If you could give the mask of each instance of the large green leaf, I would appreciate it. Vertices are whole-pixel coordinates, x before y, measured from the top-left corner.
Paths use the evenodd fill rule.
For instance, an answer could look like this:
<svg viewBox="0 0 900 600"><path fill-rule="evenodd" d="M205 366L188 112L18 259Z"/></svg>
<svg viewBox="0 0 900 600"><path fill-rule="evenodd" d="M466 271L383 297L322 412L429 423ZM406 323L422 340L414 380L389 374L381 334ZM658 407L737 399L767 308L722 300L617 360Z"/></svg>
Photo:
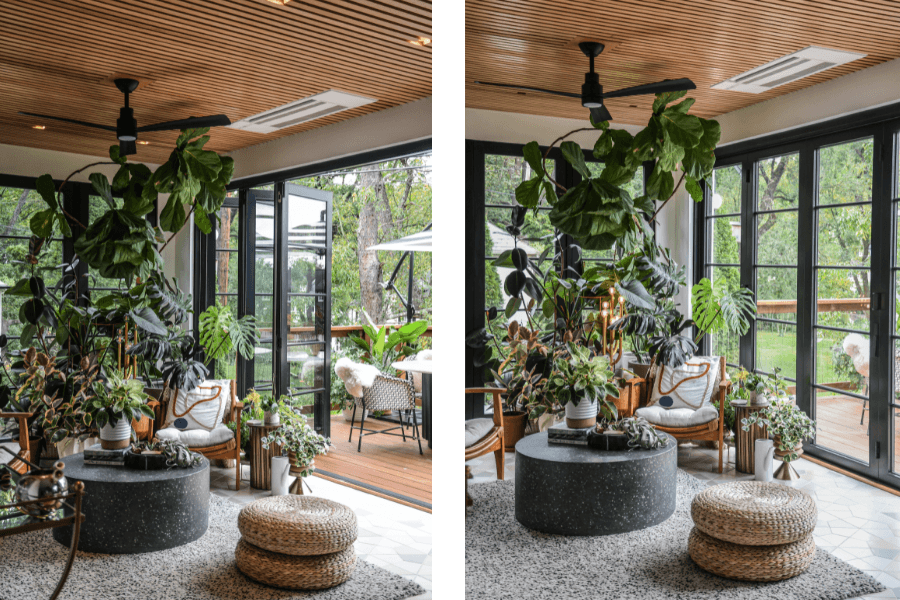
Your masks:
<svg viewBox="0 0 900 600"><path fill-rule="evenodd" d="M665 134L674 144L683 148L690 148L697 145L703 133L703 128L698 118L691 115L687 115L670 108L664 111L661 116L661 121Z"/></svg>
<svg viewBox="0 0 900 600"><path fill-rule="evenodd" d="M52 177L47 174L39 176L35 183L35 188L49 207L55 211L59 209L59 205L56 194L56 189Z"/></svg>
<svg viewBox="0 0 900 600"><path fill-rule="evenodd" d="M641 282L637 280L630 280L632 281L618 282L614 286L621 296L622 295L631 306L642 309L651 310L656 307L656 303Z"/></svg>
<svg viewBox="0 0 900 600"><path fill-rule="evenodd" d="M535 174L539 175L543 175L544 171L542 163L542 155L539 146L536 142L532 141L525 145L523 149L523 154L525 159Z"/></svg>
<svg viewBox="0 0 900 600"><path fill-rule="evenodd" d="M579 144L571 141L565 141L560 145L560 149L564 158L583 178L590 178L591 175L584 158L584 154Z"/></svg>
<svg viewBox="0 0 900 600"><path fill-rule="evenodd" d="M112 192L108 178L104 175L100 173L90 173L89 179L98 195L105 201L110 209L116 209L115 201L112 196Z"/></svg>
<svg viewBox="0 0 900 600"><path fill-rule="evenodd" d="M47 238L51 237L53 230L53 226L56 221L56 215L53 209L45 209L35 213L31 218L29 222L30 229L33 234L42 238Z"/></svg>
<svg viewBox="0 0 900 600"><path fill-rule="evenodd" d="M520 183L515 190L515 196L518 203L527 208L533 208L537 207L540 201L540 197L542 186L542 176L537 176Z"/></svg>
<svg viewBox="0 0 900 600"><path fill-rule="evenodd" d="M163 210L160 215L160 226L164 231L173 232L177 232L184 225L186 218L186 214L182 203L179 196L175 194L171 194Z"/></svg>

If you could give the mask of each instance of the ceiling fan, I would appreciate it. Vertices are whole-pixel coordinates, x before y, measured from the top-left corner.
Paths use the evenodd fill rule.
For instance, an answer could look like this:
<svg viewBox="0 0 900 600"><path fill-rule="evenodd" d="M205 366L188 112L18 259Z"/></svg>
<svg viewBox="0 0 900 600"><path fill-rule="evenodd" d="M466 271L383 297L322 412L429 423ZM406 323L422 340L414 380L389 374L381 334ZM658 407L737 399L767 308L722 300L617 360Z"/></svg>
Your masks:
<svg viewBox="0 0 900 600"><path fill-rule="evenodd" d="M567 97L580 99L583 106L590 109L591 116L594 122L610 121L612 116L604 105L604 100L610 98L652 94L696 89L695 84L689 79L684 78L640 85L604 93L603 88L599 81L599 75L594 70L594 59L604 50L604 44L597 42L586 41L578 43L579 49L590 59L590 71L585 74L585 80L580 94L509 84L475 81L476 84L494 86L527 91L544 93Z"/></svg>
<svg viewBox="0 0 900 600"><path fill-rule="evenodd" d="M124 105L120 110L119 118L115 127L60 117L20 111L18 114L56 120L99 129L115 132L119 141L120 155L130 155L136 153L136 142L138 133L145 132L176 130L231 125L231 120L223 114L201 117L194 117L139 127L135 118L133 109L129 107L129 95L136 90L139 84L138 80L126 78L118 78L113 81L116 86L125 96Z"/></svg>

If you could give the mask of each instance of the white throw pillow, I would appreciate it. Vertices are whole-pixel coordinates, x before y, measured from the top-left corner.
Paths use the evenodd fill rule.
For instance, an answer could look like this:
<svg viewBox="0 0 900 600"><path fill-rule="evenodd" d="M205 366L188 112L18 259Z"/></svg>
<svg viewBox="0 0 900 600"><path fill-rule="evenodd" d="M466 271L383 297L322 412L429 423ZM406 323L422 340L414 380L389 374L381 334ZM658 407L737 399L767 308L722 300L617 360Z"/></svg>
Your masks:
<svg viewBox="0 0 900 600"><path fill-rule="evenodd" d="M659 406L665 409L673 409L682 408L697 410L711 403L712 396L718 385L720 375L719 371L720 361L719 357L700 357L694 356L679 368L661 367L655 367L652 382L653 386L649 406Z"/></svg>
<svg viewBox="0 0 900 600"><path fill-rule="evenodd" d="M204 429L180 430L173 427L160 430L156 432L156 437L162 440L171 440L180 441L190 448L204 448L221 444L231 440L234 436L234 432L223 424L219 424L210 431Z"/></svg>
<svg viewBox="0 0 900 600"><path fill-rule="evenodd" d="M495 426L492 418L479 418L465 421L465 447L468 448L475 444L485 437L491 430Z"/></svg>
<svg viewBox="0 0 900 600"><path fill-rule="evenodd" d="M183 431L197 429L211 431L224 421L225 414L231 405L231 380L207 380L190 392L183 392L179 390L170 391L167 403L167 412L164 426L160 429L172 428Z"/></svg>
<svg viewBox="0 0 900 600"><path fill-rule="evenodd" d="M697 426L712 421L718 417L718 411L711 405L704 406L697 410L685 408L665 409L657 405L640 408L635 411L635 416L644 418L651 424L665 427L680 428Z"/></svg>

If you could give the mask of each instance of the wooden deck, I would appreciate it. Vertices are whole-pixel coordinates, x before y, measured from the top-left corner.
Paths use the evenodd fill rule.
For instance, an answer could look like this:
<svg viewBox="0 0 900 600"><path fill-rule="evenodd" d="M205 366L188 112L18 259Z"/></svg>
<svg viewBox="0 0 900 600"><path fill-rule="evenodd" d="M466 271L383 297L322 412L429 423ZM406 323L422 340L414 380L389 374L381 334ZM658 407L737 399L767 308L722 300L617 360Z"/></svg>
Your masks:
<svg viewBox="0 0 900 600"><path fill-rule="evenodd" d="M316 458L317 476L410 506L430 513L432 498L432 452L427 446L427 440L422 440L423 455L419 454L418 444L409 438L405 443L402 438L385 435L365 436L362 442L362 451L357 453L358 431L354 431L352 443L348 441L351 426L340 415L332 416L331 427L331 440L334 446L327 455ZM366 428L382 429L393 425L373 419L366 419Z"/></svg>
<svg viewBox="0 0 900 600"><path fill-rule="evenodd" d="M852 397L836 395L825 395L821 392L817 399L817 445L836 451L861 461L869 463L869 438L867 434L870 412L866 411L862 426L860 420L864 401ZM894 448L900 451L900 430L895 435Z"/></svg>

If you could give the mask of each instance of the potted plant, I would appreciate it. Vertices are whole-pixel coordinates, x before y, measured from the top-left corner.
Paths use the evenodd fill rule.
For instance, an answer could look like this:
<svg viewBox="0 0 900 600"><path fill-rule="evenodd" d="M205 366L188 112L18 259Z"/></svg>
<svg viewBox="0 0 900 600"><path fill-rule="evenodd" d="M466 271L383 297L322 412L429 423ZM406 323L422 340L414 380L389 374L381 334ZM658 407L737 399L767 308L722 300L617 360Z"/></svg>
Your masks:
<svg viewBox="0 0 900 600"><path fill-rule="evenodd" d="M185 444L176 440L163 440L155 439L151 441L146 441L132 444L125 457L125 467L141 470L157 470L165 468L189 468L200 465L204 457L200 454L192 452Z"/></svg>
<svg viewBox="0 0 900 600"><path fill-rule="evenodd" d="M93 422L99 428L101 445L105 449L120 449L128 447L131 434L131 422L144 415L151 419L155 418L153 411L146 403L148 396L144 391L142 382L137 379L126 379L116 372L110 372L106 382L96 381L93 386L94 397L89 405L86 418L89 422Z"/></svg>
<svg viewBox="0 0 900 600"><path fill-rule="evenodd" d="M264 424L268 426L279 425L280 421L280 405L284 405L282 401L277 400L272 396L267 395L260 398L258 405L264 414L263 418ZM284 395L281 400L284 400Z"/></svg>
<svg viewBox="0 0 900 600"><path fill-rule="evenodd" d="M774 438L775 454L784 463L775 473L775 478L790 480L799 478L799 476L790 464L802 454L802 441L815 437L816 423L803 412L785 395L773 397L771 402L767 408L752 413L749 417L742 419L742 428L748 432L753 425L765 425L768 429L768 433Z"/></svg>
<svg viewBox="0 0 900 600"><path fill-rule="evenodd" d="M261 439L262 446L266 449L273 443L289 456L292 472L298 475L297 480L291 490L292 493L302 493L302 478L310 476L315 470L314 460L316 456L326 454L331 444L330 439L319 434L310 426L305 417L295 412L290 406L282 404L279 409L281 416L281 426Z"/></svg>
<svg viewBox="0 0 900 600"><path fill-rule="evenodd" d="M599 412L608 420L615 420L617 416L616 406L608 397L617 398L619 390L613 381L614 375L605 356L593 356L590 349L568 342L554 355L553 370L547 380L548 395L560 406L564 408L567 427L573 428L594 427Z"/></svg>

